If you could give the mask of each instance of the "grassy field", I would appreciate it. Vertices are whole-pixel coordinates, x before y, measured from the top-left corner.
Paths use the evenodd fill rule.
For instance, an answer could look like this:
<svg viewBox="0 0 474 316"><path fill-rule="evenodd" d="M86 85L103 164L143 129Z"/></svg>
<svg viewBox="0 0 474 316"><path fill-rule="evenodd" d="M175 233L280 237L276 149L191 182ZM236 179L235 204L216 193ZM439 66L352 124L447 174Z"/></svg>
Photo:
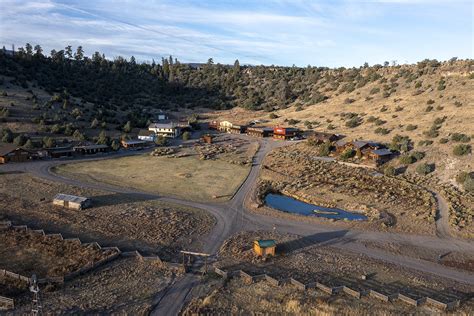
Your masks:
<svg viewBox="0 0 474 316"><path fill-rule="evenodd" d="M249 173L249 167L235 165L219 160L200 160L194 156L178 158L154 157L147 155L89 162L69 164L58 167L55 171L60 174L86 181L103 182L115 185L131 187L142 190L159 194L175 196L186 199L198 201L219 200L225 200L230 199Z"/></svg>

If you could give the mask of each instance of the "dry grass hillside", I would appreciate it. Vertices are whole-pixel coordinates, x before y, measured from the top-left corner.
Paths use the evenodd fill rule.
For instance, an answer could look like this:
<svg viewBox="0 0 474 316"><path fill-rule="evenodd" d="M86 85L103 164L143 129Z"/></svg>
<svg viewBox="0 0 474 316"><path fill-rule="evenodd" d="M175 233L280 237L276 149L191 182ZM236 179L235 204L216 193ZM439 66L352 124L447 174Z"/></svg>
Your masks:
<svg viewBox="0 0 474 316"><path fill-rule="evenodd" d="M322 102L304 107L296 101L292 106L271 112L259 111L247 111L240 108L224 111L208 113L209 117L228 119L234 122L246 122L253 119L260 119L264 125L296 126L305 129L311 129L345 135L349 140L354 139L376 140L390 143L393 137L398 134L409 137L413 142L413 150L425 152L424 162L435 163L436 169L433 174L445 182L454 182L456 175L462 171L470 172L474 170L474 162L472 153L458 156L453 153L454 147L459 144L474 145L474 72L466 61L459 61L455 63L445 62L430 71L426 71L416 79L406 73L416 73L417 65L407 65L378 69L383 78L348 93L331 90L331 86L321 88L329 98ZM467 135L461 141L456 141L456 133ZM416 164L409 166L408 171L415 170ZM399 161L395 160L392 164L397 165Z"/></svg>

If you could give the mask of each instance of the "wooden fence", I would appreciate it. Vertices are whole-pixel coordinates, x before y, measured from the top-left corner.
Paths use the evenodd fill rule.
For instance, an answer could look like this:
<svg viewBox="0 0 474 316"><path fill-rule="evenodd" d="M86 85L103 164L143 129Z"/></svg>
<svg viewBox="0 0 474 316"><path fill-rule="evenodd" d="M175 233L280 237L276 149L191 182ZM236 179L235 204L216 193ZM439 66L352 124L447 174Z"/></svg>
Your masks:
<svg viewBox="0 0 474 316"><path fill-rule="evenodd" d="M379 290L375 289L361 290L354 288L349 285L335 286L328 285L323 282L312 282L305 284L293 278L277 279L267 274L251 275L244 271L240 270L228 271L218 268L214 268L215 273L226 279L233 277L241 277L245 283L251 283L261 281L265 281L274 286L282 286L290 284L300 290L304 291L313 288L320 290L328 294L333 295L341 293L360 299L363 297L372 297L383 302L403 302L413 306L419 306L426 303L431 305L439 309L448 311L457 308L460 304L459 298L449 302L442 302L436 299L426 296L415 299L403 293L397 292L386 294Z"/></svg>

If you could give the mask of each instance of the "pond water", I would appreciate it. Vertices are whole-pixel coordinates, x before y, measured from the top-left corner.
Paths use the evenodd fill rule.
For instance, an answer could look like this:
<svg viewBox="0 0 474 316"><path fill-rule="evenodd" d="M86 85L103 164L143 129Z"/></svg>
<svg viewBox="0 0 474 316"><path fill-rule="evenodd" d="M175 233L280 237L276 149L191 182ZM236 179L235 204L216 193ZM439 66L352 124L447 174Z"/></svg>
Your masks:
<svg viewBox="0 0 474 316"><path fill-rule="evenodd" d="M278 194L269 194L265 197L265 201L267 205L278 210L290 213L294 213L308 216L312 216L336 219L345 219L353 221L362 220L366 220L367 216L357 213L350 212L335 208L328 208L315 205L303 202L290 197Z"/></svg>

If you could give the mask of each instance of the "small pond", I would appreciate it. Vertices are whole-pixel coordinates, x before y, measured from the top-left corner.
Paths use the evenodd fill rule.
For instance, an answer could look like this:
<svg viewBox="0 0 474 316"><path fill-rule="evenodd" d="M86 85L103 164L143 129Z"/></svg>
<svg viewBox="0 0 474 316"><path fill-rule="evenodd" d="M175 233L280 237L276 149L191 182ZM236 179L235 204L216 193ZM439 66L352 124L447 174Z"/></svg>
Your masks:
<svg viewBox="0 0 474 316"><path fill-rule="evenodd" d="M265 197L265 201L267 205L278 210L290 213L294 213L309 216L323 217L333 219L345 219L353 221L362 220L366 220L367 216L357 213L350 212L335 208L328 208L315 205L303 202L290 197L278 194L269 194Z"/></svg>

